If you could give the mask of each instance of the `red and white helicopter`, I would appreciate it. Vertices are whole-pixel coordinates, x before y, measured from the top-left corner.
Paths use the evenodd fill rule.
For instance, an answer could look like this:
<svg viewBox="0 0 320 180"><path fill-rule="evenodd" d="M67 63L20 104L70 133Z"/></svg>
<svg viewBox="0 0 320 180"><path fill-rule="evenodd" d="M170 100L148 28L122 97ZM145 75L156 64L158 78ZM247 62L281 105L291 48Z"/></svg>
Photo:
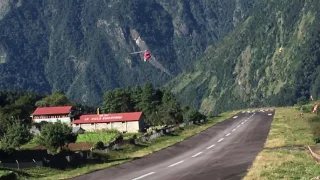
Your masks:
<svg viewBox="0 0 320 180"><path fill-rule="evenodd" d="M134 52L129 54L137 54L144 53L144 62L145 62L151 58L151 55L149 51L147 50L143 50L145 51Z"/></svg>

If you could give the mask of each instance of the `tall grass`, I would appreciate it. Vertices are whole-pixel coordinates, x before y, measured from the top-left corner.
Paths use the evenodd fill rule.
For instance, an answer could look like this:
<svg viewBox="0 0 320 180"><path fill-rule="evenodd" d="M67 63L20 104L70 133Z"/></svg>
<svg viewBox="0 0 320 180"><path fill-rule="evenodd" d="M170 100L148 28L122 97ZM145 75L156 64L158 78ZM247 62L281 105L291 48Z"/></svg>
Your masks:
<svg viewBox="0 0 320 180"><path fill-rule="evenodd" d="M320 116L315 116L310 118L309 117L308 122L309 124L313 135L313 139L315 143L320 143Z"/></svg>
<svg viewBox="0 0 320 180"><path fill-rule="evenodd" d="M104 143L104 144L108 144L120 135L120 132L116 130L112 129L105 129L101 130L92 132L86 132L83 134L79 134L76 142L91 142L95 143L100 141Z"/></svg>

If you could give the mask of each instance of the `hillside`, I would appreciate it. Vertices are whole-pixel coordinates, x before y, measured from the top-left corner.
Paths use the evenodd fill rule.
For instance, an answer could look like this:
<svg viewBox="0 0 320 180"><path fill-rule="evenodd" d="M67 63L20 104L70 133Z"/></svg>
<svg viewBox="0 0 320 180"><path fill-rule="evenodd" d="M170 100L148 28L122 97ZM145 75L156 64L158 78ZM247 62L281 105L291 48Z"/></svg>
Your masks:
<svg viewBox="0 0 320 180"><path fill-rule="evenodd" d="M169 88L177 95L182 102L191 104L193 106L201 108L201 112L221 112L227 109L235 109L246 107L280 106L291 105L309 98L311 93L314 98L318 98L320 94L320 65L320 27L319 20L320 16L319 11L320 1L302 0L286 0L282 1L257 1L252 13L236 29L217 44L208 48L205 53L205 56L199 61L195 62L194 69L185 71L179 75L165 86Z"/></svg>
<svg viewBox="0 0 320 180"><path fill-rule="evenodd" d="M30 90L42 93L49 93L57 90L66 92L69 98L77 102L92 105L99 105L102 101L102 96L105 91L120 87L139 85L150 82L157 86L161 86L184 70L192 69L192 63L201 56L207 47L217 42L234 29L248 14L254 0L214 0L210 1L180 0L176 1L166 0L128 0L124 2L119 0L97 0L93 1L81 0L68 0L63 3L51 0L44 1L38 0L29 1L23 0L1 0L0 8L0 89ZM139 55L130 55L130 52L144 50L150 48L153 58L150 63L144 63Z"/></svg>

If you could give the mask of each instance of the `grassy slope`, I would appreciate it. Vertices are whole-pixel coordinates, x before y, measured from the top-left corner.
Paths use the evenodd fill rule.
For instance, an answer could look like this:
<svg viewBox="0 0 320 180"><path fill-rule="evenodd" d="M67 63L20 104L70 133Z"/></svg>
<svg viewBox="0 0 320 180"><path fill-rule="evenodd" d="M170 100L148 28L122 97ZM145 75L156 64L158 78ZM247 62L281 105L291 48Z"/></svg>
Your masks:
<svg viewBox="0 0 320 180"><path fill-rule="evenodd" d="M294 104L296 99L300 97L295 95L295 91L303 93L303 89L313 85L314 78L316 71L318 55L317 50L319 27L317 22L319 17L317 8L320 1L300 0L285 0L281 1L259 1L252 14L231 33L213 47L208 48L204 57L195 63L193 71L187 71L167 83L166 87L170 88L177 95L180 102L200 107L203 112L208 113L212 111L217 113L232 109L240 109L246 107L281 106ZM315 86L313 94L318 94L315 89L320 86ZM304 75L303 73L309 72L314 75ZM195 98L189 98L191 93Z"/></svg>
<svg viewBox="0 0 320 180"><path fill-rule="evenodd" d="M305 146L313 144L312 137L312 133L309 127L307 120L299 118L299 111L292 108L277 108L274 120L273 120L268 138L265 144L265 149L258 155L248 173L244 179L246 180L261 179L266 179L270 180L275 179L310 179L320 175L320 167L312 158L308 151L309 150L297 150L281 149L281 147L290 146ZM312 116L311 114L305 114L306 118Z"/></svg>
<svg viewBox="0 0 320 180"><path fill-rule="evenodd" d="M84 134L79 134L76 142L96 142L101 141L106 144L108 144L109 143L120 135L120 133L116 133L96 132L87 132Z"/></svg>
<svg viewBox="0 0 320 180"><path fill-rule="evenodd" d="M176 132L176 136L164 136L160 137L153 141L149 143L143 143L138 146L128 145L122 148L122 150L117 151L113 151L109 154L110 158L110 162L99 164L89 165L72 170L63 171L50 169L51 168L39 168L27 169L23 171L29 174L28 176L24 175L20 175L20 179L54 179L52 180L60 179L64 179L74 177L83 174L106 168L111 166L120 164L131 161L135 158L145 156L149 154L163 149L173 145L206 129L230 117L237 112L228 112L221 114L219 118L210 119L208 123L198 126L195 125L187 127L182 131Z"/></svg>

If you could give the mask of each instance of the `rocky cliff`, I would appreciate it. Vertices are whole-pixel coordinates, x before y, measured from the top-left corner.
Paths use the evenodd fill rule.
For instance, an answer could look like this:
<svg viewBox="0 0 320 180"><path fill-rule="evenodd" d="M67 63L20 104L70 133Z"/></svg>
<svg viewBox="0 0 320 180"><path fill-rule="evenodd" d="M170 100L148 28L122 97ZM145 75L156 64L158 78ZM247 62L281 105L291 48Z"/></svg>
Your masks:
<svg viewBox="0 0 320 180"><path fill-rule="evenodd" d="M30 90L44 93L59 90L64 91L73 100L91 105L97 105L101 102L103 93L109 89L143 84L150 81L157 86L163 85L183 71L193 69L193 62L201 57L208 46L215 44L241 23L253 6L253 0L213 0L209 1L187 0L129 0L125 1L115 0L68 0L61 2L50 0L35 0L31 1L23 0L0 0L0 89L15 89ZM131 52L137 51L149 49L153 56L150 62L144 63L140 55L130 55Z"/></svg>
<svg viewBox="0 0 320 180"><path fill-rule="evenodd" d="M202 112L210 113L212 112L217 113L222 111L247 107L280 106L284 106L308 100L311 94L314 98L318 98L320 94L320 27L320 11L316 8L320 6L320 1L304 0L285 0L281 1L258 1L249 16L221 41L214 46L208 48L201 60L194 63L194 69L189 71L185 71L165 86L170 88L179 98L182 102L201 108Z"/></svg>

